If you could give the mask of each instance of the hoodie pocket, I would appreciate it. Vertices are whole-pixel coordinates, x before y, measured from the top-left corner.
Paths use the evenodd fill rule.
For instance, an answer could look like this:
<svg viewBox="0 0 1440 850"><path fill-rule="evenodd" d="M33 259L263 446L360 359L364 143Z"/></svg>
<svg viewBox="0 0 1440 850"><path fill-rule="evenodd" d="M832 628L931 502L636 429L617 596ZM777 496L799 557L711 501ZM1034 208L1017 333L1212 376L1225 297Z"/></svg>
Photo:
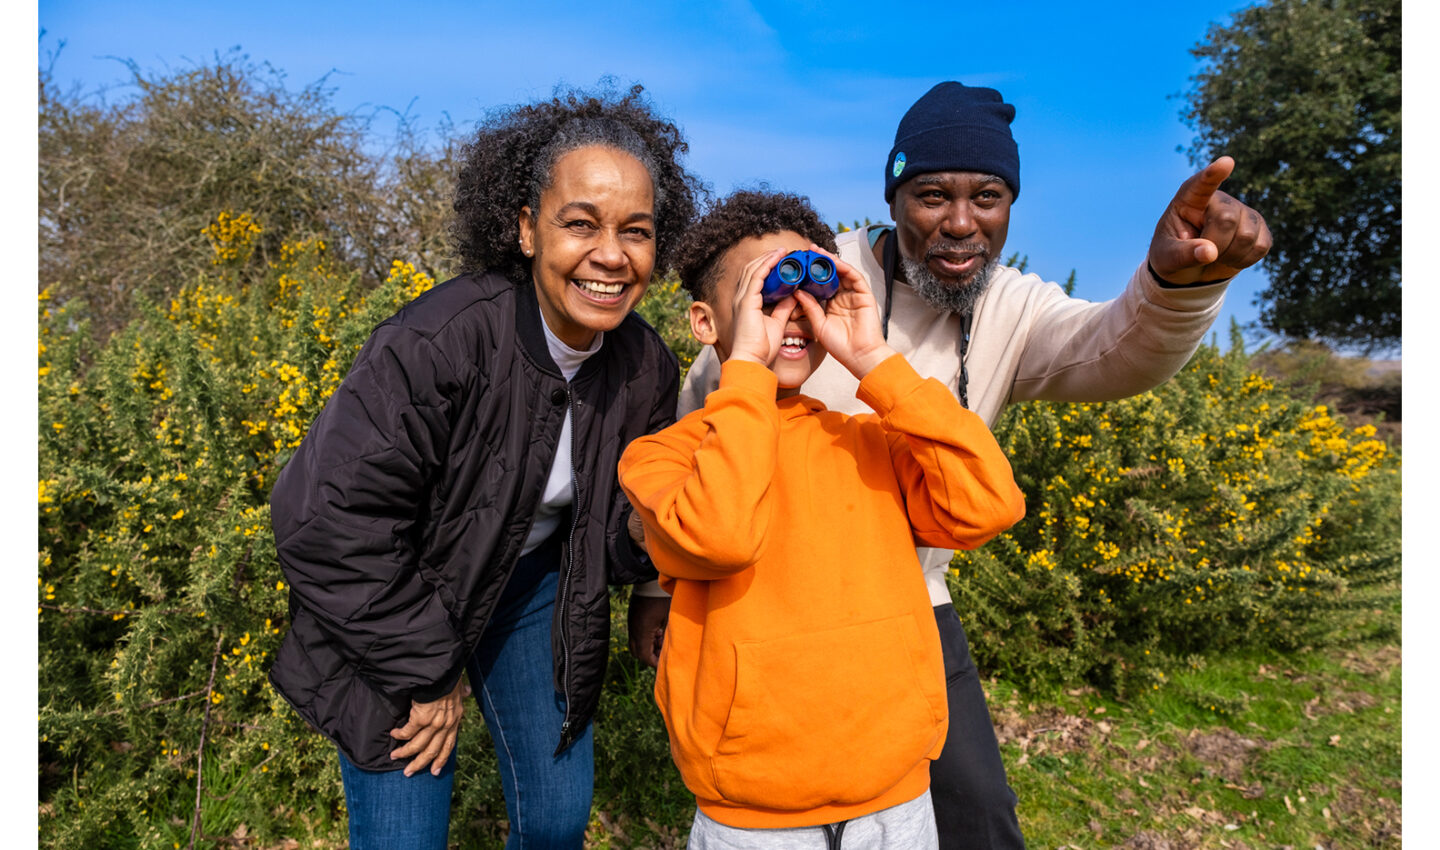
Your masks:
<svg viewBox="0 0 1440 850"><path fill-rule="evenodd" d="M938 645L927 651L913 614L856 625L765 640L736 642L736 694L712 763L716 788L726 800L744 805L783 810L802 810L824 805L852 805L874 800L907 776L923 760L938 755L946 717L944 675Z"/></svg>

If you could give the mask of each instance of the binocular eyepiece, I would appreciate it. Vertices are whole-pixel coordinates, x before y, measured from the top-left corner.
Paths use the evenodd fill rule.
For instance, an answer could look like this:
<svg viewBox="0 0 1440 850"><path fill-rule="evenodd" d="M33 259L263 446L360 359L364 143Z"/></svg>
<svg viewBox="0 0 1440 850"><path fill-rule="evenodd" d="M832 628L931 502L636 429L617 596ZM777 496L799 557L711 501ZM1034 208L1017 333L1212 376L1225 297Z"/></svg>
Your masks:
<svg viewBox="0 0 1440 850"><path fill-rule="evenodd" d="M823 254L806 250L792 252L781 258L765 279L762 289L762 299L764 304L773 304L792 294L797 287L803 289L818 301L824 302L838 293L839 284L835 266L831 259Z"/></svg>

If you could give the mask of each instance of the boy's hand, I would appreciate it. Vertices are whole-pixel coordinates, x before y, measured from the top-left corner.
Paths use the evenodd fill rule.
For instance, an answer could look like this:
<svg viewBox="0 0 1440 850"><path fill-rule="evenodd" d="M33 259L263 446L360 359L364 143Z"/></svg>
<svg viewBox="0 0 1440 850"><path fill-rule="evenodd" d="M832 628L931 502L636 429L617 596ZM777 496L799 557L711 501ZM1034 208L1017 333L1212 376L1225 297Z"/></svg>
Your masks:
<svg viewBox="0 0 1440 850"><path fill-rule="evenodd" d="M670 596L660 597L639 596L632 591L627 621L628 625L628 648L632 655L651 668L657 667L667 625L671 600Z"/></svg>
<svg viewBox="0 0 1440 850"><path fill-rule="evenodd" d="M839 280L839 289L826 305L821 305L814 297L800 289L796 290L795 297L808 318L814 335L827 351L858 379L862 379L876 366L896 352L885 341L880 323L876 300L867 282L855 269L821 247L811 244L810 250L824 254L834 262Z"/></svg>
<svg viewBox="0 0 1440 850"><path fill-rule="evenodd" d="M733 338L730 355L731 359L751 360L769 368L778 355L785 326L791 314L798 307L795 298L790 296L775 304L772 311L767 314L762 296L764 281L769 272L786 252L774 249L754 259L743 268L732 306Z"/></svg>

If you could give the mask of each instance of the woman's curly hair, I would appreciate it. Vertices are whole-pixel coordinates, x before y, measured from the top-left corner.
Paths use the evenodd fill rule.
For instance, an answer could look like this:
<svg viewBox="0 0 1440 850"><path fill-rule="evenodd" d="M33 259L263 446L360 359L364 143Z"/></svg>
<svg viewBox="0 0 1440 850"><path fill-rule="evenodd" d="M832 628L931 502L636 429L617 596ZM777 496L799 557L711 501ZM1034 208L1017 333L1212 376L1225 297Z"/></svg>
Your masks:
<svg viewBox="0 0 1440 850"><path fill-rule="evenodd" d="M541 193L551 182L553 166L565 153L595 144L635 155L652 177L655 201L656 276L667 270L674 246L692 219L705 188L679 164L678 158L689 149L677 126L657 116L644 96L643 86L636 84L619 99L608 86L594 94L576 90L559 92L548 101L509 107L493 112L464 146L454 199L455 218L449 230L463 273L494 272L516 283L529 282L531 261L520 252L517 216L523 205L538 213Z"/></svg>
<svg viewBox="0 0 1440 850"><path fill-rule="evenodd" d="M724 253L741 240L784 231L793 231L833 253L837 251L833 230L819 218L806 196L771 191L763 186L753 190L739 190L714 204L697 223L686 231L675 251L674 265L683 286L695 301L704 301L713 296L719 262Z"/></svg>

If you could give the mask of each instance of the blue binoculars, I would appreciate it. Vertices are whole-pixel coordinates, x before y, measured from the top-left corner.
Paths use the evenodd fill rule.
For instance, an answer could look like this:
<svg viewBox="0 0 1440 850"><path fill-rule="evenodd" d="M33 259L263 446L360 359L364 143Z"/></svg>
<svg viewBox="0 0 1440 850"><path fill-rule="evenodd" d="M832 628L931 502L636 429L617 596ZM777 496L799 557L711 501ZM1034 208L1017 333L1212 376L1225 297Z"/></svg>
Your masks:
<svg viewBox="0 0 1440 850"><path fill-rule="evenodd" d="M797 287L802 288L816 299L823 302L836 294L839 287L838 277L833 260L822 254L806 250L792 252L781 258L765 279L762 289L762 299L764 304L773 304L792 294Z"/></svg>

